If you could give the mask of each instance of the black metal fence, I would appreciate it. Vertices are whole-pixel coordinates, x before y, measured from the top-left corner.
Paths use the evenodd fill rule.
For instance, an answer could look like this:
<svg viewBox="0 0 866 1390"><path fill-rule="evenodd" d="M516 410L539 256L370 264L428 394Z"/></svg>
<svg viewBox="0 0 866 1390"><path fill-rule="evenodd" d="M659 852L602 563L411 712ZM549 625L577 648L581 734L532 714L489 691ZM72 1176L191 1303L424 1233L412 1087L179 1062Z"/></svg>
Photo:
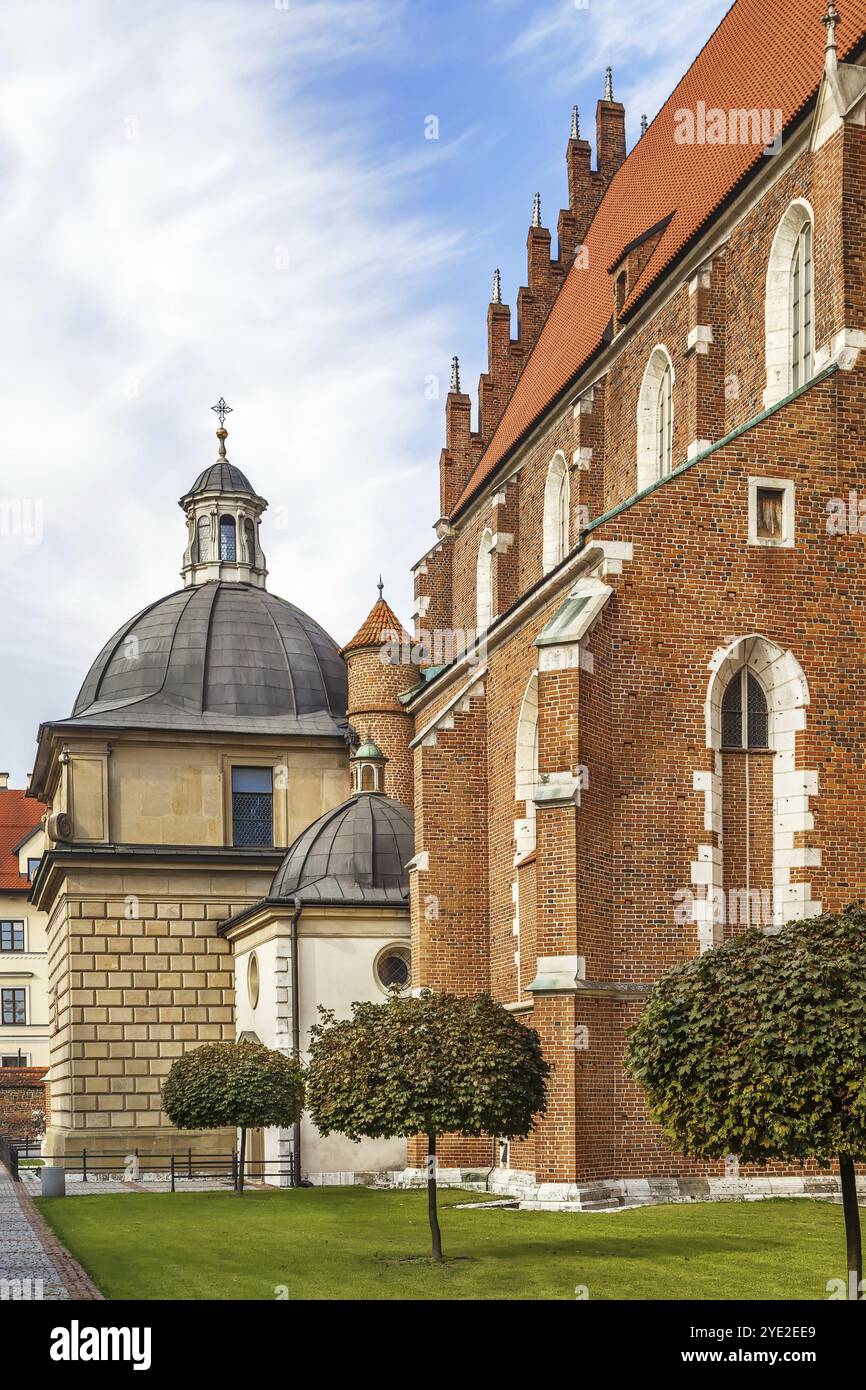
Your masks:
<svg viewBox="0 0 866 1390"><path fill-rule="evenodd" d="M0 1161L9 1173L13 1181L19 1181L18 1164L18 1153L16 1144L7 1138L0 1136Z"/></svg>
<svg viewBox="0 0 866 1390"><path fill-rule="evenodd" d="M7 1169L14 1181L19 1181L19 1160L32 1158L41 1157L41 1144L40 1140L26 1139L20 1140L6 1136L0 1136L0 1161Z"/></svg>
<svg viewBox="0 0 866 1390"><path fill-rule="evenodd" d="M198 1154L190 1147L184 1152L139 1154L137 1150L130 1154L83 1149L77 1152L53 1156L47 1161L53 1166L62 1167L67 1174L79 1174L84 1182L97 1181L101 1178L118 1176L127 1182L138 1182L147 1177L170 1181L170 1191L175 1192L179 1182L204 1179L223 1180L235 1190L240 1186L239 1156L236 1148L225 1154ZM244 1183L288 1179L288 1185L299 1186L293 1154L286 1159L246 1159L244 1166ZM0 1159L5 1160L0 1149Z"/></svg>

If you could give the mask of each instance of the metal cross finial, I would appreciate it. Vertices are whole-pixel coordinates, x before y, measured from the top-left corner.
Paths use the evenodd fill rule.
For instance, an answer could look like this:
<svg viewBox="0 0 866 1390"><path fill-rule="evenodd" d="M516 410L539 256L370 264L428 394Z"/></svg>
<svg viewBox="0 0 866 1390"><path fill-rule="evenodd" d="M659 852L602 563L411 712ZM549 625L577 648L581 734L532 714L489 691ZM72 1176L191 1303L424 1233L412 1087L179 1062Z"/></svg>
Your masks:
<svg viewBox="0 0 866 1390"><path fill-rule="evenodd" d="M210 408L218 415L222 429L224 426L226 414L232 413L232 409L225 401L222 396L216 405Z"/></svg>
<svg viewBox="0 0 866 1390"><path fill-rule="evenodd" d="M492 297L491 302L498 305L502 303L500 270L497 268L494 272L493 280Z"/></svg>
<svg viewBox="0 0 866 1390"><path fill-rule="evenodd" d="M613 93L612 69L609 65L606 69L604 95L604 100L611 102L614 100Z"/></svg>
<svg viewBox="0 0 866 1390"><path fill-rule="evenodd" d="M541 204L540 193L536 192L534 196L532 218L532 227L537 228L541 228Z"/></svg>
<svg viewBox="0 0 866 1390"><path fill-rule="evenodd" d="M579 109L577 105L573 105L572 110L572 119L570 137L572 139L580 139L579 116Z"/></svg>
<svg viewBox="0 0 866 1390"><path fill-rule="evenodd" d="M377 586L379 594L379 599L382 600L383 596L383 589L384 587L381 572L380 574L378 584Z"/></svg>
<svg viewBox="0 0 866 1390"><path fill-rule="evenodd" d="M453 393L460 393L460 375L459 360L456 355L452 358L451 367L451 372L450 391Z"/></svg>

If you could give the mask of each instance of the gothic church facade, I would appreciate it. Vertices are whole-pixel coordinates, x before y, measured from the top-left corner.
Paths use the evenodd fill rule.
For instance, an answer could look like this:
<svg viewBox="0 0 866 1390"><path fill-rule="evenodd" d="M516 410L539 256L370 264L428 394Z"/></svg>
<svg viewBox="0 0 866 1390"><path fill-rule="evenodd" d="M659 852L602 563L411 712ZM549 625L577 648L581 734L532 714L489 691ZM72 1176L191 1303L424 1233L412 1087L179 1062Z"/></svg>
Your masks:
<svg viewBox="0 0 866 1390"><path fill-rule="evenodd" d="M528 283L518 294L517 339L496 278L488 316L488 371L480 378L476 413L455 369L447 402L437 540L415 568L416 624L433 658L404 705L414 722L416 852L411 877L414 984L438 989L487 990L538 1031L554 1068L550 1105L533 1138L506 1151L511 1167L549 1183L722 1174L723 1166L690 1164L663 1145L623 1064L627 1033L661 972L749 925L768 930L864 896L864 537L856 497L866 485L866 3L824 13L814 0L796 0L774 17L760 0L738 0L627 158L623 117L609 81L597 111L596 169L575 117L567 147L569 206L558 215L556 259L537 202L527 239ZM498 1161L496 1144L455 1139L444 1162L475 1167ZM436 665L434 633L471 629L481 634L463 655Z"/></svg>

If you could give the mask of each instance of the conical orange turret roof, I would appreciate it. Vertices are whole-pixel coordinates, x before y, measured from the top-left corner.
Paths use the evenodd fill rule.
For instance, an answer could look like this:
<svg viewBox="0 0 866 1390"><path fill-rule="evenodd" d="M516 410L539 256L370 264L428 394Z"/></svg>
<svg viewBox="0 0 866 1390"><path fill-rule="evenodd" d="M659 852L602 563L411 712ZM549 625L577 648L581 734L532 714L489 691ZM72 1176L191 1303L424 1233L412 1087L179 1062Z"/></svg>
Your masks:
<svg viewBox="0 0 866 1390"><path fill-rule="evenodd" d="M386 642L397 641L411 643L413 639L405 630L400 620L382 596L383 585L380 577L379 586L379 597L354 637L341 649L344 656L352 651L362 648L379 646Z"/></svg>

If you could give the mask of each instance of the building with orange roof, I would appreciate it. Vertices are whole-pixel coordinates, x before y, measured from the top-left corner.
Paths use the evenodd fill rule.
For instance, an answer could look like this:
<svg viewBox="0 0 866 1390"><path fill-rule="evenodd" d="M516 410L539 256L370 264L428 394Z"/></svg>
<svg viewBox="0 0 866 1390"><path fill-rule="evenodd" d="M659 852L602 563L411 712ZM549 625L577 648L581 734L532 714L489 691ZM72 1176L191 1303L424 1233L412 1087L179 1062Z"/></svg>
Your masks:
<svg viewBox="0 0 866 1390"><path fill-rule="evenodd" d="M26 791L8 787L8 773L0 773L0 1068L47 1067L49 1055L49 1002L48 998L46 916L28 901L30 888L44 849L43 804L27 796Z"/></svg>
<svg viewBox="0 0 866 1390"><path fill-rule="evenodd" d="M595 163L575 111L566 148L568 203L557 219L556 254L536 196L527 241L527 284L518 292L516 337L497 273L487 319L488 363L473 403L452 363L434 543L414 570L418 634L476 633L463 654L421 667L400 705L411 719L416 847L411 876L413 986L491 994L538 1031L554 1068L549 1109L528 1142L452 1140L442 1160L458 1168L501 1167L503 1186L545 1184L550 1199L612 1183L621 1196L629 1183L711 1183L726 1177L724 1164L696 1164L666 1149L623 1065L627 1034L659 974L749 926L768 931L866 895L863 798L866 476L866 0L850 0L842 15L821 0L793 0L774 16L762 0L737 0L631 151L610 71L596 113ZM754 1186L773 1176L762 1170L736 1179Z"/></svg>

